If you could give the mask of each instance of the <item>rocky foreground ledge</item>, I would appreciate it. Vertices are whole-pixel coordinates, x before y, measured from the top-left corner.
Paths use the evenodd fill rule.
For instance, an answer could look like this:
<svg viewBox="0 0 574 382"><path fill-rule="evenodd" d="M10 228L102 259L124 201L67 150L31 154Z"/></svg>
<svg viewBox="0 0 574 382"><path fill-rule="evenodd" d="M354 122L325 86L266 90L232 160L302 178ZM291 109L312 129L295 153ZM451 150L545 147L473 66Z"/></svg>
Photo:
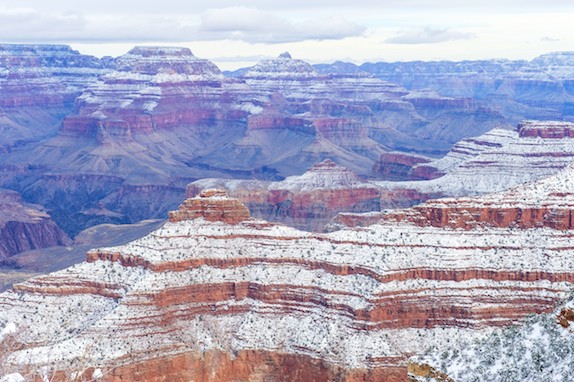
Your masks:
<svg viewBox="0 0 574 382"><path fill-rule="evenodd" d="M242 381L265 380L290 381L405 381L407 377L407 358L432 346L444 350L454 338L481 336L497 327L515 323L532 313L550 312L557 301L565 296L574 281L574 231L545 227L526 229L476 225L464 230L447 226L417 225L407 220L382 222L363 228L349 228L327 234L314 234L251 218L243 205L221 191L210 190L185 201L162 228L126 245L89 251L87 262L16 285L13 290L0 295L0 323L3 328L1 363L4 375L19 373L27 378L40 380L42 375L62 382L76 375L108 381L142 380L151 381Z"/></svg>

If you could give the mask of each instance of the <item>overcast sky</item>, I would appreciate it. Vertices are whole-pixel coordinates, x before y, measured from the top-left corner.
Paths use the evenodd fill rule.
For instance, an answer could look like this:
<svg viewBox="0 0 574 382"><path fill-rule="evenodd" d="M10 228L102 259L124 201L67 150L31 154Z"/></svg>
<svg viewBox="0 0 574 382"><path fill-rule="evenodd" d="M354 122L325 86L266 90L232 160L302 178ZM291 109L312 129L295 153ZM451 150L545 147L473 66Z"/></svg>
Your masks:
<svg viewBox="0 0 574 382"><path fill-rule="evenodd" d="M213 60L223 69L231 69L252 64L258 60L275 56L288 50L294 58L300 58L313 63L341 60L359 63L370 61L449 60L492 58L530 59L541 54L554 51L574 50L574 0L317 0L255 0L249 1L213 0L209 1L161 0L106 0L90 1L68 0L0 0L0 41L19 43L66 43L86 54L118 56L136 45L173 45L190 47L196 56Z"/></svg>

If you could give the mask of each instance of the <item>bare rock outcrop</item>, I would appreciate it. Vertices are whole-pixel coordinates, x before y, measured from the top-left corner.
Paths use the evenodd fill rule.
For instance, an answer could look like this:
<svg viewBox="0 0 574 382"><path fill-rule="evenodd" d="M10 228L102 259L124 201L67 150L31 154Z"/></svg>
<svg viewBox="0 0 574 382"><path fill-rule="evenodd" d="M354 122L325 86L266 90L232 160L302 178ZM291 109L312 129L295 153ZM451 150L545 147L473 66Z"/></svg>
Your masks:
<svg viewBox="0 0 574 382"><path fill-rule="evenodd" d="M60 245L64 245L70 242L69 237L53 222L48 214L40 210L35 206L24 203L21 198L16 192L0 189L0 260L3 260L18 253L28 250Z"/></svg>
<svg viewBox="0 0 574 382"><path fill-rule="evenodd" d="M302 175L289 177L282 181L277 182L229 180L221 179L207 179L194 182L189 185L187 193L190 197L199 195L203 190L213 187L225 188L230 195L237 198L248 207L253 216L266 220L281 222L302 229L314 231L322 231L331 218L341 211L365 212L379 209L381 190L358 176L354 172L328 159L314 165Z"/></svg>
<svg viewBox="0 0 574 382"><path fill-rule="evenodd" d="M250 215L249 210L241 203L237 199L229 198L226 192L222 190L210 189L201 192L198 197L190 198L186 199L177 211L173 211L169 213L169 221L174 222L199 218L203 218L209 221L220 221L231 224L236 224L242 221L249 219Z"/></svg>

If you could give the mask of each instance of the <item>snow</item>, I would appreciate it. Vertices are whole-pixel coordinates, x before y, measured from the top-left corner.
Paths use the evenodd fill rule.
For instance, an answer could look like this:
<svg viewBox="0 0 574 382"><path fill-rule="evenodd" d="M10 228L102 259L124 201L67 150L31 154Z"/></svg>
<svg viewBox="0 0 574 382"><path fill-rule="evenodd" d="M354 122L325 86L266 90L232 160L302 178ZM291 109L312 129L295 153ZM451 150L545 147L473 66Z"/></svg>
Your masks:
<svg viewBox="0 0 574 382"><path fill-rule="evenodd" d="M11 373L13 374L6 375L1 378L0 377L0 382L24 382L26 381L24 377L19 373Z"/></svg>
<svg viewBox="0 0 574 382"><path fill-rule="evenodd" d="M17 327L15 323L13 322L8 322L0 333L0 342L4 340L6 337L7 336L18 333L17 332Z"/></svg>
<svg viewBox="0 0 574 382"><path fill-rule="evenodd" d="M425 355L414 357L411 361L422 364L426 363L457 381L489 381L493 382L516 381L536 382L543 381L570 381L574 379L574 333L562 329L556 322L556 316L561 307L549 314L529 317L523 325L497 330L480 339L472 341L459 337L448 350L433 351ZM571 306L573 300L569 299L564 306ZM423 381L427 379L421 378L417 380Z"/></svg>
<svg viewBox="0 0 574 382"><path fill-rule="evenodd" d="M459 338L480 338L493 331L479 317L463 320L470 328L396 329L383 328L362 329L373 323L358 318L353 312L368 310L387 296L398 296L406 301L430 301L434 298L452 300L452 305L471 309L476 301L481 301L479 309L494 310L501 306L512 309L533 298L548 301L565 296L571 287L571 283L540 280L534 282L500 281L478 278L442 281L402 276L412 269L433 269L446 272L472 270L523 272L538 271L562 273L574 271L574 250L571 232L542 228L527 230L480 227L469 230L421 227L405 223L382 223L359 229L350 229L324 234L304 232L292 228L253 219L233 225L199 219L167 223L152 233L125 245L94 250L90 256L107 254L141 266L122 266L120 261L96 260L27 281L16 290L0 295L0 324L31 328L20 334L21 341L43 345L11 354L8 361L14 365L31 361L40 365L73 365L84 360L95 368L130 354L135 357L151 357L157 352L176 354L190 349L236 351L248 349L276 350L324 359L328 362L354 368L372 367L384 364L386 358L421 351L421 343L444 349ZM190 285L202 285L226 288L274 291L281 297L284 290L302 297L295 302L287 296L267 301L231 293L229 298L158 305L157 298ZM543 334L535 327L528 338L532 343ZM443 320L444 326L458 326L460 319ZM488 325L508 322L494 317ZM34 307L41 307L41 314L34 314ZM548 190L556 188L549 179ZM493 362L499 372L504 367Z"/></svg>
<svg viewBox="0 0 574 382"><path fill-rule="evenodd" d="M92 379L99 379L103 378L103 373L101 369L100 368L96 368L98 369L95 369L92 375Z"/></svg>
<svg viewBox="0 0 574 382"><path fill-rule="evenodd" d="M519 137L518 132L499 129L495 129L479 137L465 139L453 146L452 150L444 157L438 160L417 166L434 167L447 175L429 181L389 182L372 182L377 186L390 189L397 189L402 188L413 189L426 193L436 193L453 196L475 195L495 192L507 189L513 186L530 182L553 175L574 162L574 139L570 138L557 139L533 137ZM574 128L574 125L559 121L537 122L527 121L532 127L553 127L567 125Z"/></svg>

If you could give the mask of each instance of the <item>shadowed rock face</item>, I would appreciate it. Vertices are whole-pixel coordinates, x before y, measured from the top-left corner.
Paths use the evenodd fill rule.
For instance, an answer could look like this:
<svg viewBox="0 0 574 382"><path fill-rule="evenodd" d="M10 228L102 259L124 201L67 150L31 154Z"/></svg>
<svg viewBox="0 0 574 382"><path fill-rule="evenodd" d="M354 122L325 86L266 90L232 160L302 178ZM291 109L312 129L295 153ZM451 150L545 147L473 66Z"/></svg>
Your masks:
<svg viewBox="0 0 574 382"><path fill-rule="evenodd" d="M35 330L18 330L10 337L18 346L7 359L6 371L32 375L45 366L61 380L76 370L79 360L91 371L100 367L107 379L160 381L174 374L198 380L222 381L267 379L306 381L311 374L316 380L373 381L405 381L407 357L429 346L445 346L446 339L469 338L501 325L513 324L530 313L552 311L555 302L566 294L574 281L574 248L571 243L572 231L547 227L526 229L470 224L467 230L388 219L362 229L347 229L325 234L310 233L250 218L246 208L222 191L212 190L186 200L163 227L129 244L89 251L86 262L50 275L33 278L0 296L0 324ZM332 165L327 163L320 166L324 172ZM548 180L547 188L560 181Z"/></svg>
<svg viewBox="0 0 574 382"><path fill-rule="evenodd" d="M70 240L66 234L51 220L48 214L35 208L39 206L28 205L22 201L20 195L15 192L0 189L0 261L21 252L28 250L68 244Z"/></svg>

